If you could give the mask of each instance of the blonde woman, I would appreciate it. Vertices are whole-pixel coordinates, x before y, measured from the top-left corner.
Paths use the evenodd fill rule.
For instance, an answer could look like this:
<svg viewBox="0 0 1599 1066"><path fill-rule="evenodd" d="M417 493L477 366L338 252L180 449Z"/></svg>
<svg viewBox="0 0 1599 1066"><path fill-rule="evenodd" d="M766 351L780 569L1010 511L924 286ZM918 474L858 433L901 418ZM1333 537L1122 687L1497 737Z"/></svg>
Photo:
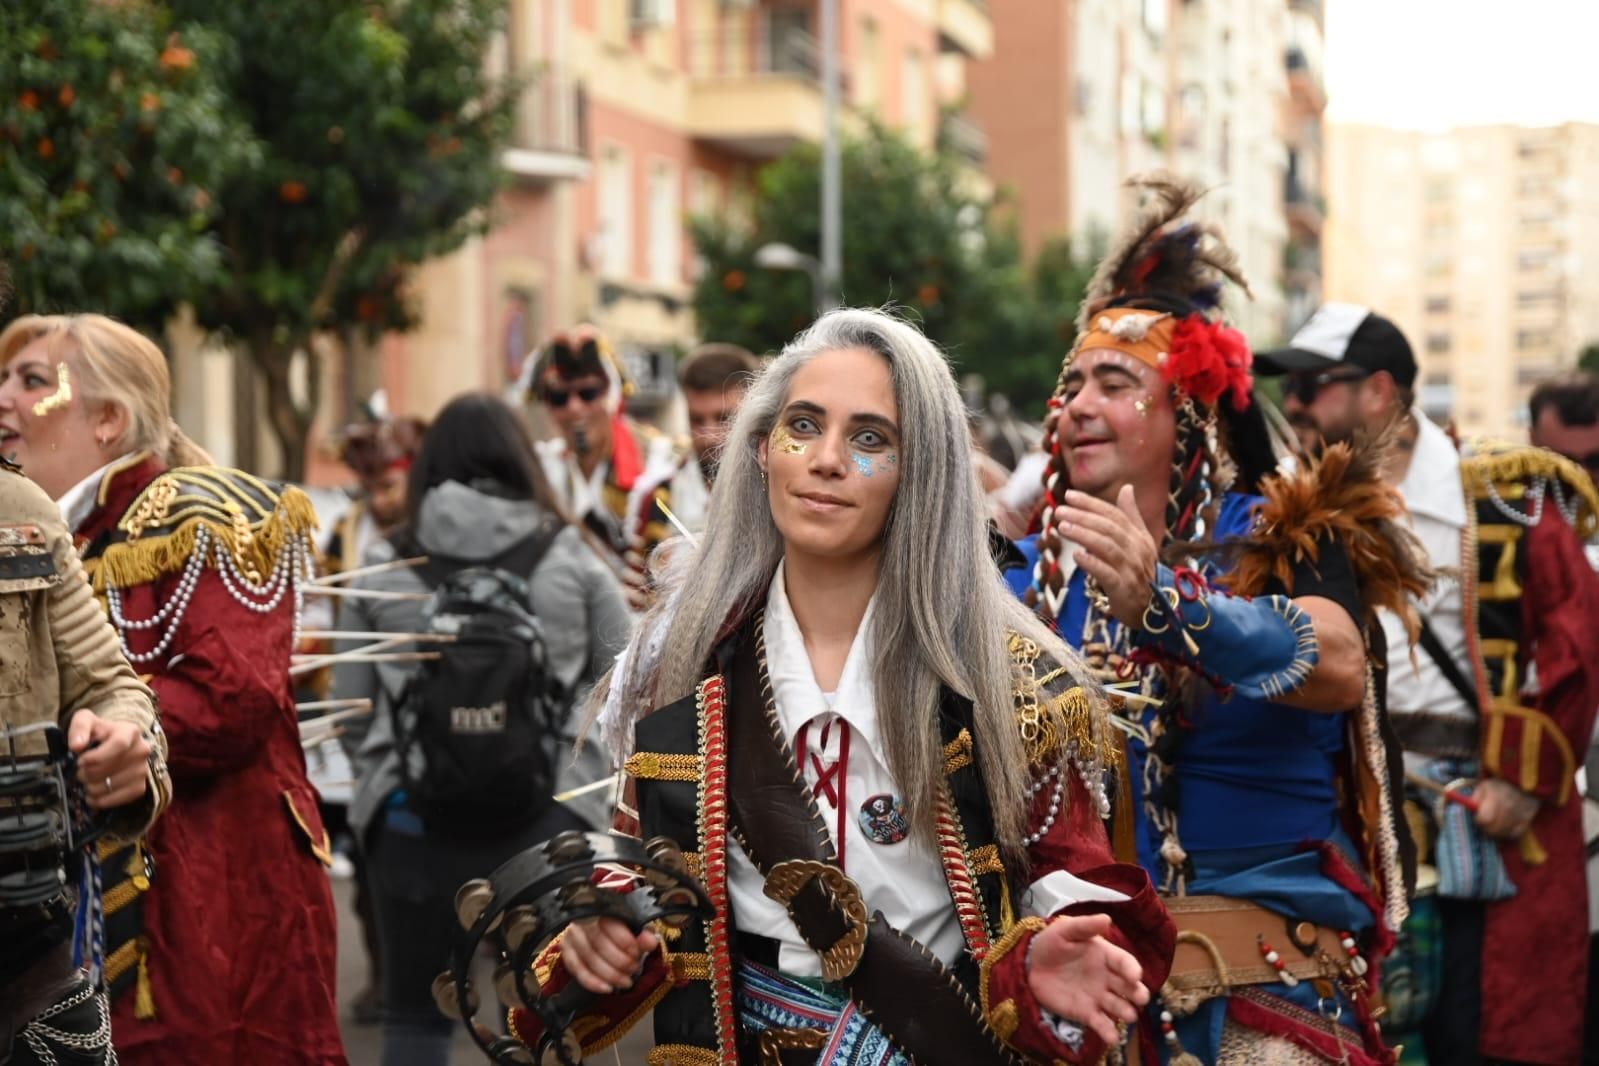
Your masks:
<svg viewBox="0 0 1599 1066"><path fill-rule="evenodd" d="M176 799L142 844L105 860L106 946L118 1054L124 1063L343 1064L334 997L335 914L320 862L329 858L314 793L307 779L287 672L312 517L308 501L297 490L279 490L242 472L217 468L171 422L167 363L156 345L126 326L100 315L23 316L0 334L0 450L57 502L73 532L95 590L104 599L127 656L158 696Z"/></svg>

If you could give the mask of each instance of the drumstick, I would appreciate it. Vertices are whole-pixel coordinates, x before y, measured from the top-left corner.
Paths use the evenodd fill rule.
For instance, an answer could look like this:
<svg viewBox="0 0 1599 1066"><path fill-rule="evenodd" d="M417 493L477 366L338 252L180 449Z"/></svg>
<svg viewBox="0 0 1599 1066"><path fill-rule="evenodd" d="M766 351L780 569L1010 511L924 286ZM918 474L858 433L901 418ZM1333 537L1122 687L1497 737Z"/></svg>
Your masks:
<svg viewBox="0 0 1599 1066"><path fill-rule="evenodd" d="M1408 772L1405 777L1408 783L1441 796L1448 800L1464 807L1475 814L1479 810L1480 804L1475 798L1447 788L1430 780Z"/></svg>
<svg viewBox="0 0 1599 1066"><path fill-rule="evenodd" d="M670 523L691 545L697 546L697 538L687 528L664 501L657 499L655 503Z"/></svg>
<svg viewBox="0 0 1599 1066"><path fill-rule="evenodd" d="M314 583L326 586L341 584L357 578L403 569L407 569L422 565L428 561L426 556L389 561L313 578Z"/></svg>

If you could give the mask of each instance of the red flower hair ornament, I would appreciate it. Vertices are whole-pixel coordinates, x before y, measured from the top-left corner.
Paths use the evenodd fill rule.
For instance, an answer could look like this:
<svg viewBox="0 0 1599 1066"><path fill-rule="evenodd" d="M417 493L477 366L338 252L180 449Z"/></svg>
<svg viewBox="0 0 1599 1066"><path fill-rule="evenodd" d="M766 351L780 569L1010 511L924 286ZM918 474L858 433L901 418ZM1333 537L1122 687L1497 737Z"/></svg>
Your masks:
<svg viewBox="0 0 1599 1066"><path fill-rule="evenodd" d="M1214 407L1224 395L1228 396L1234 409L1240 411L1247 410L1252 398L1252 355L1246 339L1242 333L1219 322L1212 322L1199 315L1190 315L1179 320L1175 325L1167 356L1161 363L1162 374L1171 385L1204 405Z"/></svg>

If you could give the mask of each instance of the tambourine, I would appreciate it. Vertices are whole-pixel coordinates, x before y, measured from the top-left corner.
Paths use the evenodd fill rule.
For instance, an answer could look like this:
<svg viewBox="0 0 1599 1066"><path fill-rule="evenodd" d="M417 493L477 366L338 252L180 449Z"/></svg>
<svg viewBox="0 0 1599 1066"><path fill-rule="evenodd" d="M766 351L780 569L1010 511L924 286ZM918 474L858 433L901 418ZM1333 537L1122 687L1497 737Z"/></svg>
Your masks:
<svg viewBox="0 0 1599 1066"><path fill-rule="evenodd" d="M68 857L92 845L105 831L109 820L103 815L91 816L74 773L76 759L68 749L64 732L52 722L44 722L0 730L0 863L6 871L0 878L0 907L32 907L51 903L66 894ZM17 755L20 738L33 733L43 733L47 751L43 754Z"/></svg>
<svg viewBox="0 0 1599 1066"><path fill-rule="evenodd" d="M712 914L711 900L690 872L679 846L661 836L645 842L605 833L568 831L511 858L488 878L469 881L457 891L455 911L463 933L452 948L448 969L433 981L433 996L442 1013L463 1023L477 1046L499 1066L577 1066L582 1060L581 1043L569 1027L595 996L574 981L550 998L542 995L533 972L534 959L572 922L604 917L622 920L636 933L655 920L677 927ZM527 1009L539 1018L545 1031L535 1048L491 1030L475 1019L481 1000L470 979L470 970L484 940L492 946L495 958L493 983L498 1000L506 1009ZM619 891L596 883L596 873L629 880L631 891Z"/></svg>

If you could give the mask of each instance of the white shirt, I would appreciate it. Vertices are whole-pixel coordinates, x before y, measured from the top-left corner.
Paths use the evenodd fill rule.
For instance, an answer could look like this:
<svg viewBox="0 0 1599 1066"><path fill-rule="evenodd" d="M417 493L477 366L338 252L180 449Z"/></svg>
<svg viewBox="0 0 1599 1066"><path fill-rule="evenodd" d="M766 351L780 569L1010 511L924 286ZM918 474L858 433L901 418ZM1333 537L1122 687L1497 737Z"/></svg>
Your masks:
<svg viewBox="0 0 1599 1066"><path fill-rule="evenodd" d="M858 816L866 799L883 794L904 797L888 769L878 726L872 677L871 621L876 597L869 604L846 660L836 693L830 699L820 688L786 594L783 564L779 564L771 585L765 610L767 665L780 724L792 743L803 730L807 757L801 771L814 791L822 772L809 756L815 753L825 770L838 761L841 744L840 722L848 726L850 739L842 793L817 790L814 801L837 850L841 822L844 836L844 870L860 888L869 912L881 911L887 923L918 941L947 965L958 958L965 945L938 856L912 836L893 844L877 844L863 830ZM728 838L728 886L737 928L779 941L779 969L794 976L820 977L819 956L804 942L784 908L763 894L764 879L735 839ZM1053 871L1033 883L1023 901L1026 913L1043 916L1084 900L1120 901L1128 898L1121 892L1090 883L1064 871Z"/></svg>
<svg viewBox="0 0 1599 1066"><path fill-rule="evenodd" d="M964 944L937 854L911 837L894 844L877 844L866 836L857 816L863 802L879 794L903 795L889 773L878 730L872 679L871 624L875 599L868 607L850 650L831 708L818 683L785 590L784 567L780 563L772 582L765 611L767 666L780 723L791 743L803 729L807 754L817 754L825 767L838 759L842 731L833 724L824 751L823 728L841 719L851 731L842 795L822 790L814 800L837 850L839 823L843 824L846 872L859 886L870 910L880 910L891 925L922 943L946 964L957 959ZM796 976L820 977L819 956L803 940L783 907L763 894L764 879L735 840L729 838L729 892L737 928L779 941L779 969ZM808 757L802 773L813 789L821 775ZM842 798L842 817L832 798Z"/></svg>
<svg viewBox="0 0 1599 1066"><path fill-rule="evenodd" d="M57 502L68 530L75 531L95 508L98 502L98 489L107 471L113 466L121 462L127 456L121 456L99 468L60 497Z"/></svg>
<svg viewBox="0 0 1599 1066"><path fill-rule="evenodd" d="M1412 412L1419 429L1412 461L1399 490L1407 508L1410 525L1424 547L1434 568L1453 572L1440 577L1435 587L1418 605L1444 647L1469 679L1475 672L1470 665L1461 586L1458 576L1462 560L1460 543L1467 524L1467 503L1461 478L1459 453L1445 432L1418 410ZM1388 647L1388 704L1390 713L1424 712L1473 719L1471 709L1425 650L1417 646L1413 661L1409 639L1398 616L1384 610L1381 618Z"/></svg>

